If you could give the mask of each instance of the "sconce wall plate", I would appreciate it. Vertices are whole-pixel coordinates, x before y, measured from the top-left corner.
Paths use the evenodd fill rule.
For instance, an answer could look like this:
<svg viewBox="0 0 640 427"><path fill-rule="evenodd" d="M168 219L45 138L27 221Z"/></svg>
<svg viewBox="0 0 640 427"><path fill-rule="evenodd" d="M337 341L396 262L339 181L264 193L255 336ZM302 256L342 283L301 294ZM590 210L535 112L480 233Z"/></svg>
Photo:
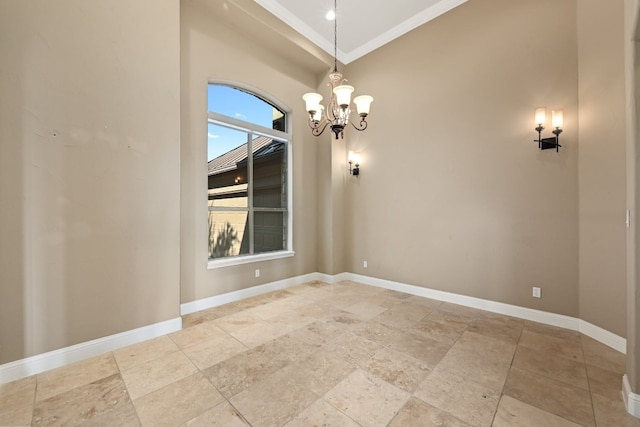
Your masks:
<svg viewBox="0 0 640 427"><path fill-rule="evenodd" d="M360 156L360 154L349 150L348 157L349 169L349 173L354 176L359 176ZM355 164L355 167L352 166Z"/></svg>

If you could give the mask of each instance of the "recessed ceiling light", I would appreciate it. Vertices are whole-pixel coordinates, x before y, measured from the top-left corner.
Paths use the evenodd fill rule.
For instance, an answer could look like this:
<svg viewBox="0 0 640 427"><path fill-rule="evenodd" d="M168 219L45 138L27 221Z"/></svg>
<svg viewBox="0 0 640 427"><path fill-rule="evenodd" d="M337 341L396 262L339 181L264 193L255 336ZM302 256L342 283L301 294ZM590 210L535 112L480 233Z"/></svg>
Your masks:
<svg viewBox="0 0 640 427"><path fill-rule="evenodd" d="M327 12L325 16L327 20L331 21L335 19L336 18L335 11L333 10L331 10Z"/></svg>

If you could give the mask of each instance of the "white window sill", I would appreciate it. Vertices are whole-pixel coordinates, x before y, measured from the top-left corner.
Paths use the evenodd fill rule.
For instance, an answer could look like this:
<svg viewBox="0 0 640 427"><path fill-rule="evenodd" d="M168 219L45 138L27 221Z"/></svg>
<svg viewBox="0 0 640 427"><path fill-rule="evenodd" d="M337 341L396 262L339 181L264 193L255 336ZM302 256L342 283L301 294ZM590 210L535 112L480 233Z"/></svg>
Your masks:
<svg viewBox="0 0 640 427"><path fill-rule="evenodd" d="M252 263L292 257L295 255L295 251L280 251L276 252L273 252L261 254L242 256L231 257L213 260L209 260L207 267L208 269L212 269Z"/></svg>

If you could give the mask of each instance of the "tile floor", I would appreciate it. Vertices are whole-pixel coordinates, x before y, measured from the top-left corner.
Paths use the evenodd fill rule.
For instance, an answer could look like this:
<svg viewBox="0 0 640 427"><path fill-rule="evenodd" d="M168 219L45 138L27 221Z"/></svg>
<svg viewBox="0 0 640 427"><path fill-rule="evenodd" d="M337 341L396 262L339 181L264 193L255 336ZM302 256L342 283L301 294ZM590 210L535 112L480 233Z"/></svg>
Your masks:
<svg viewBox="0 0 640 427"><path fill-rule="evenodd" d="M182 331L0 386L0 426L57 425L130 426L384 426L496 426L609 426L613 427L640 426L640 420L627 416L621 398L621 378L625 370L625 356L579 333L351 282L330 285L314 282L185 316Z"/></svg>

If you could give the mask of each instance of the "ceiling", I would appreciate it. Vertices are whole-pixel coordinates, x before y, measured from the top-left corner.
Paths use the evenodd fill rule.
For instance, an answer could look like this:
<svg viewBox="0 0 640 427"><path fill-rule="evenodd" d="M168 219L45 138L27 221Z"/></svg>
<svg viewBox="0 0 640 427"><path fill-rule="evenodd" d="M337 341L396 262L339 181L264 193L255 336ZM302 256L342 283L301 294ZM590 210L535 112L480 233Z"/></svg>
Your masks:
<svg viewBox="0 0 640 427"><path fill-rule="evenodd" d="M353 61L421 25L466 2L468 0L402 0L400 8L397 2L386 0L342 0L337 3L337 36L338 46L337 57L340 62L347 64ZM334 54L334 22L325 18L326 13L334 8L334 0L253 0L322 49L332 55Z"/></svg>

